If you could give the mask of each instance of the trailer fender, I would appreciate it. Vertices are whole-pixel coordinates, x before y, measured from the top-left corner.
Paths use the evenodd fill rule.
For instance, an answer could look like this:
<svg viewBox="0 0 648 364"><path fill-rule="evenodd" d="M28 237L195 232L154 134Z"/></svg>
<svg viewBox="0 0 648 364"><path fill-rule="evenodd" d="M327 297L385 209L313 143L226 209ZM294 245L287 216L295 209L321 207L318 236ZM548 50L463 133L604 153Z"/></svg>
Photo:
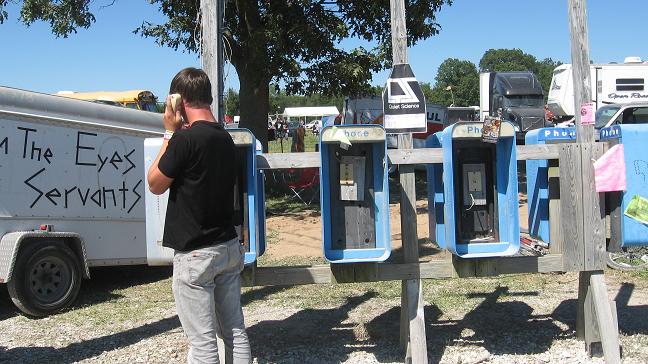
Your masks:
<svg viewBox="0 0 648 364"><path fill-rule="evenodd" d="M83 277L87 279L90 278L89 268L85 245L83 240L79 234L70 232L22 231L24 232L13 232L3 235L0 241L0 283L6 283L11 280L15 262L21 247L25 244L36 243L45 239L63 242L74 252L79 262L83 263Z"/></svg>

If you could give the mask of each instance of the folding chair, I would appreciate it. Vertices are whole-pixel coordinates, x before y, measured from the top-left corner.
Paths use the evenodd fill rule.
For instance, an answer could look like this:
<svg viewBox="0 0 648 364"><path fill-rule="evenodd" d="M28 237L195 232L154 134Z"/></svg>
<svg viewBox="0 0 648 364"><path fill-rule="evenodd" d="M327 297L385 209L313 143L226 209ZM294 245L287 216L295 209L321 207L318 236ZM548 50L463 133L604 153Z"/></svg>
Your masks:
<svg viewBox="0 0 648 364"><path fill-rule="evenodd" d="M302 201L305 205L309 205L318 194L319 188L319 168L305 168L300 170L292 169L289 170L289 174L293 175L298 174L297 179L292 179L287 184L290 189L297 198ZM312 192L308 204L304 199L304 198L300 195L307 191Z"/></svg>

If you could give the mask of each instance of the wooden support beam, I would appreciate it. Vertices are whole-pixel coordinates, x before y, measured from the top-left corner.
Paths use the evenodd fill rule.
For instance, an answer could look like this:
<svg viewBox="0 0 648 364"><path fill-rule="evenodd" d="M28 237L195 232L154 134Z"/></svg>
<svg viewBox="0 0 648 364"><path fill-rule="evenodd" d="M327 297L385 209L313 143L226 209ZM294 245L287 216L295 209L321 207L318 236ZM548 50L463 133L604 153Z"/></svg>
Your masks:
<svg viewBox="0 0 648 364"><path fill-rule="evenodd" d="M570 163L561 156L561 199L569 199L574 210L568 212L564 209L568 204L561 204L563 220L571 212L576 212L574 223L583 227L574 235L578 240L572 245L582 248L582 253L572 251L564 245L566 264L579 269L579 290L577 320L577 336L584 337L587 347L590 352L593 344L599 340L602 342L606 363L620 363L620 354L618 344L618 332L614 323L615 314L611 312L617 308L610 306L602 270L605 266L605 225L601 209L602 200L595 189L593 162L603 151L594 144L594 124L584 124L581 115L583 111L587 111L586 105L592 101L591 90L586 0L568 0L568 6L571 40L571 51L577 145L578 151L572 149L576 165L580 164L580 176L575 173L572 188L562 188L569 182L562 179L563 173L563 162ZM566 243L572 236L563 234ZM564 231L573 232L566 225ZM568 189L571 196L564 196Z"/></svg>
<svg viewBox="0 0 648 364"><path fill-rule="evenodd" d="M560 224L562 228L564 271L580 271L584 270L584 257L583 255L585 251L583 233L584 227L582 222L583 210L583 205L581 200L582 190L582 179L580 155L581 144L562 144L559 162L560 166L560 205L561 217Z"/></svg>
<svg viewBox="0 0 648 364"><path fill-rule="evenodd" d="M585 260L585 269L590 270L603 270L606 266L606 245L605 206L605 198L604 194L596 192L593 167L593 161L598 159L603 155L604 147L604 143L589 143L583 145L583 156L587 155L587 163L589 163L591 171L591 178L586 180L583 174L583 189L590 191L594 200L591 204L584 205L585 222L583 226L587 227L584 231L585 243L585 250L584 254ZM589 206L589 210L585 208ZM587 169L584 166L583 170Z"/></svg>
<svg viewBox="0 0 648 364"><path fill-rule="evenodd" d="M295 267L246 267L242 277L244 286L257 286L323 284L355 282L367 282L420 279L439 279L457 277L463 277L490 276L504 274L562 272L562 256L558 254L551 254L540 257L525 256L502 258L460 259L448 253L448 259L409 263L365 263L322 265ZM461 274L456 273L456 269L461 270Z"/></svg>
<svg viewBox="0 0 648 364"><path fill-rule="evenodd" d="M579 296L577 316L577 336L584 341L586 350L590 356L595 357L605 356L607 363L618 363L620 359L620 349L618 339L618 325L615 301L609 300L607 296L607 289L604 280L603 271L587 271L579 273L579 292L584 293Z"/></svg>
<svg viewBox="0 0 648 364"><path fill-rule="evenodd" d="M320 167L320 157L318 152L303 152L299 153L268 153L257 156L257 168L262 169L276 169L299 168ZM415 149L391 149L387 152L390 163L400 165L409 165L439 163L443 163L443 153L442 149L436 148L417 148ZM547 145L523 145L517 146L517 160L553 160L559 158L560 149L560 145L556 144L549 144Z"/></svg>
<svg viewBox="0 0 648 364"><path fill-rule="evenodd" d="M224 116L223 93L223 44L222 37L224 6L225 0L200 0L201 43L200 47L202 68L211 80L213 100L212 107L217 120L222 121Z"/></svg>
<svg viewBox="0 0 648 364"><path fill-rule="evenodd" d="M401 346L407 343L405 362L423 363L427 364L427 351L422 293L422 284L420 279L410 279L402 281L401 310L401 334L400 338ZM414 174L413 166L399 166L400 185L401 230L405 263L417 263L419 259L415 204L416 200ZM405 17L405 0L390 0L391 33L393 65L407 64L407 35ZM398 139L398 146L400 150L413 150L412 134L399 134Z"/></svg>
<svg viewBox="0 0 648 364"><path fill-rule="evenodd" d="M560 149L558 144L538 144L536 145L520 145L516 146L517 160L547 160L558 159L559 155Z"/></svg>

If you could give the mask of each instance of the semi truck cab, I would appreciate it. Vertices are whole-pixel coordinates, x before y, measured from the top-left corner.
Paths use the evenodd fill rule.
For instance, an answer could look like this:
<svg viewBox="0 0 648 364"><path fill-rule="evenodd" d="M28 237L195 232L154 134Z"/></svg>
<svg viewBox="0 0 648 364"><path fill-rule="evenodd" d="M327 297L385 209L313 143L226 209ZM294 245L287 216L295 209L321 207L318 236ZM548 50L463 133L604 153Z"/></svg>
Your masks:
<svg viewBox="0 0 648 364"><path fill-rule="evenodd" d="M511 122L514 126L517 140L522 142L527 131L545 127L544 98L543 90L537 77L531 72L488 72L480 74L480 98L481 120L486 116L498 116L500 109L503 120Z"/></svg>

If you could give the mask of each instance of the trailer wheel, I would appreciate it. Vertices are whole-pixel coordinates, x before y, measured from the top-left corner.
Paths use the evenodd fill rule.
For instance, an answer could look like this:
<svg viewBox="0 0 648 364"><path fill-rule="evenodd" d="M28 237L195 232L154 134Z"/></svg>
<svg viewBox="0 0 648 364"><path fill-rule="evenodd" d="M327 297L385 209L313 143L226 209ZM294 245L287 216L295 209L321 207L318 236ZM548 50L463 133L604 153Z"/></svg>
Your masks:
<svg viewBox="0 0 648 364"><path fill-rule="evenodd" d="M80 289L81 277L80 265L73 252L64 244L57 242L49 242L45 243L33 243L20 250L17 257L12 277L7 284L8 290L14 304L22 311L30 316L41 317L53 313L69 305L76 297Z"/></svg>

